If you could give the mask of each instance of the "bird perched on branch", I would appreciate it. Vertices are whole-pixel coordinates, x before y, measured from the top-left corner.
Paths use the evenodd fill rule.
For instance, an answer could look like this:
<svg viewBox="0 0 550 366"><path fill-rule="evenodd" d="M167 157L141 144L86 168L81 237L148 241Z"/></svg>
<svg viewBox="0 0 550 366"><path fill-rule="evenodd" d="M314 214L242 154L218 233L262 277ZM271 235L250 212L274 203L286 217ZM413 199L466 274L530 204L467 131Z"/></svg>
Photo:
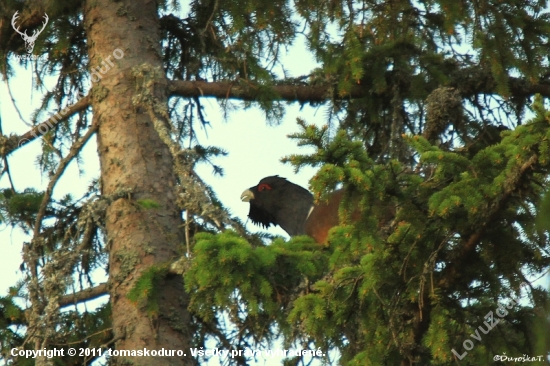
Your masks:
<svg viewBox="0 0 550 366"><path fill-rule="evenodd" d="M276 175L263 178L257 185L246 190L241 195L241 201L250 203L250 208L248 216L254 224L267 228L271 225L278 225L291 236L304 235L309 235L319 243L326 243L328 231L339 223L338 210L343 197L343 191L339 190L332 193L327 202L314 204L313 196L308 190Z"/></svg>

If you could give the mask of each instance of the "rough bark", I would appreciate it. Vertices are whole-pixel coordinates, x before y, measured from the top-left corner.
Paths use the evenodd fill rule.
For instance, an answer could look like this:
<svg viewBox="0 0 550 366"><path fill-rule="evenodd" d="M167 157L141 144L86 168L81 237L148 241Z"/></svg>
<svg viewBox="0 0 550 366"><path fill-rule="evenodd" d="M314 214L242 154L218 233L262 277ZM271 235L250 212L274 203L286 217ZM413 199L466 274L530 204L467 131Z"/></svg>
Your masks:
<svg viewBox="0 0 550 366"><path fill-rule="evenodd" d="M178 247L181 242L178 227L181 223L174 190L176 181L172 167L172 158L168 148L160 139L149 114L142 107L133 105L133 98L137 92L132 71L143 64L153 68L161 68L159 23L155 0L128 0L117 2L109 0L90 0L85 3L85 23L88 40L91 68L103 67L101 80L94 84L91 101L95 123L99 123L98 146L101 169L102 194L109 196L125 191L131 192L127 197L115 200L106 211L106 230L110 261L110 289L115 345L117 350L168 349L185 351L188 357L120 357L112 359L119 365L180 365L193 363L189 353L191 334L189 327L190 319L187 309L188 299L184 291L181 276L168 276L157 290L158 313L147 312L143 304L134 304L128 300L127 295L143 272L152 266L166 263L178 256ZM154 96L156 101L167 104L167 80L155 80ZM161 206L156 209L143 209L135 202L141 199L152 199ZM112 55L121 55L116 49L122 50L124 54L118 59Z"/></svg>

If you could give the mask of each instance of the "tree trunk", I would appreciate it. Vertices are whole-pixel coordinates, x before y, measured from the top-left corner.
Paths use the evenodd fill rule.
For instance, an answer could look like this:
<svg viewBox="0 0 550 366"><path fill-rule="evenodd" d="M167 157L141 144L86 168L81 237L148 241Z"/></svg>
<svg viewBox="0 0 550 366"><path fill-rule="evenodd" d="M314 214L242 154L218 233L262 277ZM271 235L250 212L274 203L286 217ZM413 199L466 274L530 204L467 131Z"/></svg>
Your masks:
<svg viewBox="0 0 550 366"><path fill-rule="evenodd" d="M132 72L138 65L161 69L159 22L155 1L139 0L130 1L92 0L85 4L85 20L93 85L92 101L94 122L99 124L98 145L101 168L102 192L106 197L120 197L120 193L129 190L129 194L112 202L106 212L107 247L110 251L110 292L116 350L161 350L182 350L188 357L112 357L116 364L152 365L194 364L188 352L191 338L190 317L187 309L188 299L180 276L165 278L155 298L159 306L156 312L148 312L143 305L130 302L126 296L143 272L154 265L163 264L178 256L178 246L182 243L179 232L181 221L174 190L176 181L172 168L173 160L168 148L161 140L146 109L132 104L136 92L136 82ZM164 76L155 80L153 96L157 102L167 106L167 83ZM151 199L160 205L158 209L142 209L136 202L141 199Z"/></svg>

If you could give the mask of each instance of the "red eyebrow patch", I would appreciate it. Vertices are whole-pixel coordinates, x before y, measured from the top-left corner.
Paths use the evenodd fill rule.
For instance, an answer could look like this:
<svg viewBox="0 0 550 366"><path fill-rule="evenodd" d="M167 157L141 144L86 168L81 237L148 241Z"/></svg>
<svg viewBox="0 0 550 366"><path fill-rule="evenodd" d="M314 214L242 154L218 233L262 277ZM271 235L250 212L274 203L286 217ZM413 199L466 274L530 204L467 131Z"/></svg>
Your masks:
<svg viewBox="0 0 550 366"><path fill-rule="evenodd" d="M271 190L272 189L271 186L265 183L263 183L258 185L258 191L261 192L267 189L267 190Z"/></svg>

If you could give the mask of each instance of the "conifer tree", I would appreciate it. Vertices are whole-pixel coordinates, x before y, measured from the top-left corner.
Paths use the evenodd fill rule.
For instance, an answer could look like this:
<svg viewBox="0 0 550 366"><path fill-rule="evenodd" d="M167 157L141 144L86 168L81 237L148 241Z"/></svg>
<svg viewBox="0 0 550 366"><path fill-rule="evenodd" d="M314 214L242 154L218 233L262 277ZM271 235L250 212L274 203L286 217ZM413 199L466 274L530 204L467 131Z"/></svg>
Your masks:
<svg viewBox="0 0 550 366"><path fill-rule="evenodd" d="M2 174L9 183L0 191L1 224L21 228L30 238L22 244L24 279L0 297L0 342L2 357L18 364L90 364L99 354L28 358L12 356L11 349L30 350L85 347L102 350L177 349L203 348L210 339L225 350L268 349L278 340L288 347L322 352L287 356L286 365L314 360L350 365L473 365L500 364L496 356L550 355L549 292L533 281L547 272L550 264L548 175L550 167L550 76L548 46L550 23L547 1L526 0L432 1L192 0L188 2L127 0L29 1L6 0L0 4L0 68L2 79L13 85L15 64L34 70L35 86L43 95L41 106L33 115L33 127L21 136L10 132L10 121L2 121L0 140ZM220 148L201 145L193 131L205 121L202 102L205 97L239 100L262 107L269 122L281 120L287 102L319 104L328 111L325 128L299 119L300 132L290 137L298 144L312 146L314 153L282 158L297 169L309 165L319 168L309 185L318 201L341 185L347 194L340 208L340 225L332 230L326 246L304 236L286 241L248 233L237 218L232 217L194 170L198 163L226 153ZM82 148L92 137L97 140L101 174L83 197L54 198L54 189L70 163L80 160ZM42 145L39 167L49 183L44 191L12 181L9 167L11 154L23 153L30 143ZM280 77L281 52L302 36L320 66L300 78ZM173 365L203 363L207 357L188 353L186 357L109 356L112 364ZM108 293L108 304L81 312L76 306ZM99 267L108 270L109 282L97 284L90 274ZM246 366L255 356L239 353L226 362ZM44 76L55 76L54 89L44 87Z"/></svg>

